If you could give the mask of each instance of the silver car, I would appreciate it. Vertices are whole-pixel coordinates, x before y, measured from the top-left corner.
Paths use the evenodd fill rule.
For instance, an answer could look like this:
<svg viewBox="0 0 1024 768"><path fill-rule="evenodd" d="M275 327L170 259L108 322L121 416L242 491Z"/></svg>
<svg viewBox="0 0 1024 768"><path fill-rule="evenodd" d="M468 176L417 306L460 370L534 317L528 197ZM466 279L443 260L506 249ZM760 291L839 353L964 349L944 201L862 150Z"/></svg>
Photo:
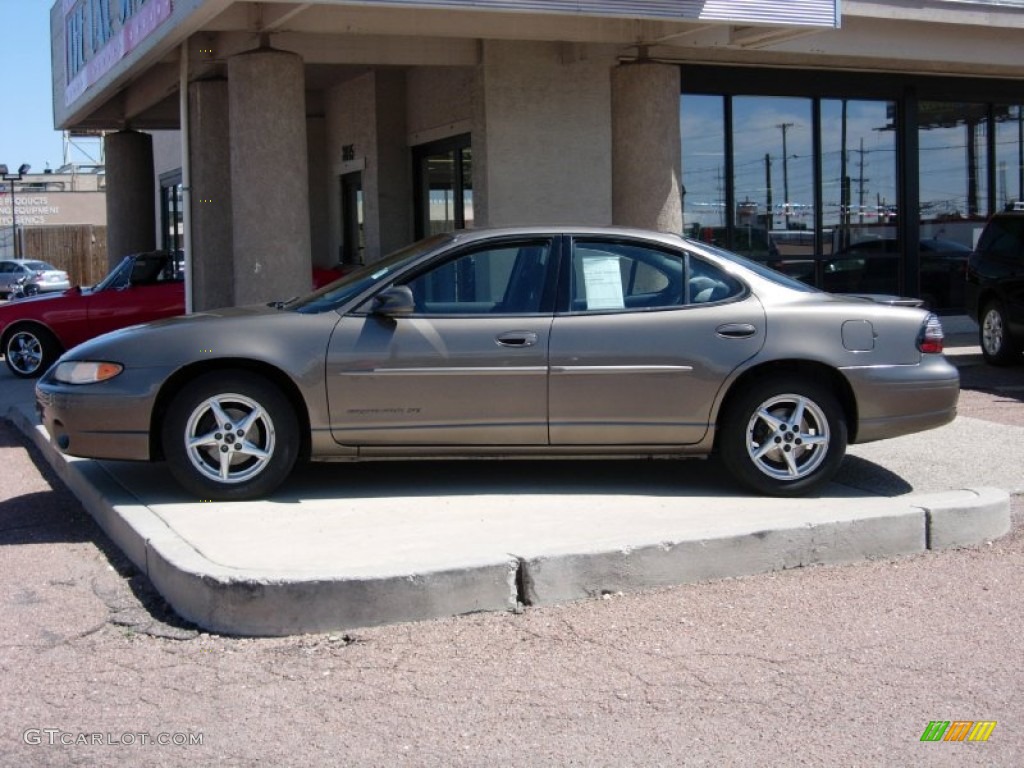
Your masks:
<svg viewBox="0 0 1024 768"><path fill-rule="evenodd" d="M428 238L297 300L207 312L120 330L85 343L65 353L36 386L42 420L58 448L74 456L165 461L180 485L201 499L242 499L268 495L284 481L298 459L341 461L439 457L705 457L716 454L744 489L785 497L808 493L833 477L849 443L873 441L937 427L955 418L959 376L942 354L943 334L938 318L924 310L826 294L726 251L668 234L610 228L537 228L465 231Z"/></svg>
<svg viewBox="0 0 1024 768"><path fill-rule="evenodd" d="M69 276L65 271L61 270L46 262L32 259L13 259L0 261L0 296L7 298L18 288L18 281L24 279L23 290L26 294L68 290L70 286Z"/></svg>

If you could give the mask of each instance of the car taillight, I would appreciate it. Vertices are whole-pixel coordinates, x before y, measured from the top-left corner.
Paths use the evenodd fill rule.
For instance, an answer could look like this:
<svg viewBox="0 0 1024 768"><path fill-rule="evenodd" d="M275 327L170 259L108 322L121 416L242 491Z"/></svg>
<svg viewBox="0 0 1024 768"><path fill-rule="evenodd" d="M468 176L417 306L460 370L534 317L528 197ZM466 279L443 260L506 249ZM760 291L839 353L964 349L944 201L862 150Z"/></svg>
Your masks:
<svg viewBox="0 0 1024 768"><path fill-rule="evenodd" d="M917 345L919 350L923 353L939 354L943 352L944 344L944 334L940 320L935 314L931 313L926 318L919 333Z"/></svg>

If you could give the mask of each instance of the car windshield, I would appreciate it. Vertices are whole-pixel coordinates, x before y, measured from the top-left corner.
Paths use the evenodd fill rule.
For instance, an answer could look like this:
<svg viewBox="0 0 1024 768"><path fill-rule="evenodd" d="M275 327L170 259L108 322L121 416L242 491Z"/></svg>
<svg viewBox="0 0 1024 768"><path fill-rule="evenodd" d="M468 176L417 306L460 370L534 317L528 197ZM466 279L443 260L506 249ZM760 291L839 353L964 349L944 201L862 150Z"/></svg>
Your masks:
<svg viewBox="0 0 1024 768"><path fill-rule="evenodd" d="M109 273L98 283L93 288L94 291L101 291L106 289L127 286L130 279L133 259L130 257L125 257L120 264Z"/></svg>
<svg viewBox="0 0 1024 768"><path fill-rule="evenodd" d="M817 288L768 267L764 264L709 244L699 243L701 248L729 262L739 265L765 279L782 286L798 291L811 293L820 292Z"/></svg>
<svg viewBox="0 0 1024 768"><path fill-rule="evenodd" d="M287 303L282 308L305 314L314 314L335 309L379 283L389 279L407 264L421 256L434 250L451 239L451 234L443 233L417 242L372 263L360 267L336 281L325 286L310 294Z"/></svg>

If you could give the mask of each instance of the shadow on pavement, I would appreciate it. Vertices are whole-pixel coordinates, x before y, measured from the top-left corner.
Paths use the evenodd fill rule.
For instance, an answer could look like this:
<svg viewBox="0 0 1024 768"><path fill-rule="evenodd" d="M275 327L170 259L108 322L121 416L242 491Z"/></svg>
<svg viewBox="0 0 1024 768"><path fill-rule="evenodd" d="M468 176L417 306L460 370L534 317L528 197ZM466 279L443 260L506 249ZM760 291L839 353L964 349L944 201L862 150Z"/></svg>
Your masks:
<svg viewBox="0 0 1024 768"><path fill-rule="evenodd" d="M716 459L702 460L549 460L509 459L311 463L297 466L289 480L264 502L274 504L293 504L312 501L351 501L363 499L527 495L565 496L578 495L625 496L686 499L699 498L759 498L739 488ZM808 498L852 498L902 495L914 490L912 485L896 474L866 459L848 455L835 481ZM118 481L144 505L204 503L189 496L175 484L164 465L104 462Z"/></svg>

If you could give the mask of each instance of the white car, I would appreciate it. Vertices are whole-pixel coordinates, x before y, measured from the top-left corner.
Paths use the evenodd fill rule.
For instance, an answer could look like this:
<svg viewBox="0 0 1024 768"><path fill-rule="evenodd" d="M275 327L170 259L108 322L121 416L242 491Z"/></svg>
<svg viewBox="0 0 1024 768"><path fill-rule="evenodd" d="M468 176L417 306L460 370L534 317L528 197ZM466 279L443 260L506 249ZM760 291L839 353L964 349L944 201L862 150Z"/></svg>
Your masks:
<svg viewBox="0 0 1024 768"><path fill-rule="evenodd" d="M63 291L70 288L70 281L67 273L44 261L30 259L0 260L0 297L9 298L11 294L17 287L18 281L25 277L24 289L26 294L30 294L46 292Z"/></svg>

